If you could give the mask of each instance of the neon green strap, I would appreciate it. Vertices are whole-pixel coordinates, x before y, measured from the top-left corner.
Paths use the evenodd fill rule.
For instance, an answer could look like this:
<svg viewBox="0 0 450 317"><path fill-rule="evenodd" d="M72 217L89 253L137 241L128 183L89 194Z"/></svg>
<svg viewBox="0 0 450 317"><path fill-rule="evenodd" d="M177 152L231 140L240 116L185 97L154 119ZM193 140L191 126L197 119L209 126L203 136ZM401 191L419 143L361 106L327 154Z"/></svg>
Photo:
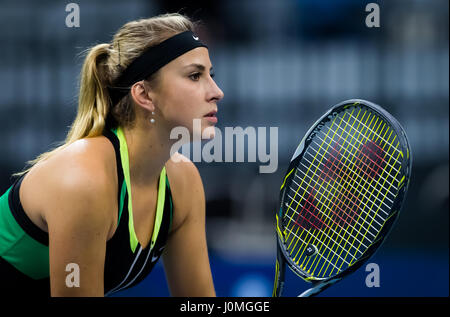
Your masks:
<svg viewBox="0 0 450 317"><path fill-rule="evenodd" d="M151 244L151 248L153 248L159 233L162 221L164 209L165 196L166 190L165 191L166 183L166 170L164 166L160 174L158 191L157 206L156 215L155 219L155 223L152 236Z"/></svg>
<svg viewBox="0 0 450 317"><path fill-rule="evenodd" d="M124 176L126 185L128 192L128 208L129 220L128 224L130 236L130 246L133 253L134 253L139 242L138 241L134 228L132 205L131 185L130 181L129 162L129 158L127 145L125 137L123 131L122 127L117 128L117 136L119 140L120 146L120 155L124 172ZM166 175L166 171L164 166L160 175L159 182L157 202L157 207L151 243L151 249L155 243L158 236L162 220L164 205L165 197Z"/></svg>
<svg viewBox="0 0 450 317"><path fill-rule="evenodd" d="M134 228L132 206L132 198L130 178L129 165L129 158L127 145L125 137L121 126L117 130L117 135L119 140L120 146L120 154L124 175L125 180L128 191L128 210L129 220L128 224L130 236L130 245L131 249L134 253L138 243L138 240Z"/></svg>

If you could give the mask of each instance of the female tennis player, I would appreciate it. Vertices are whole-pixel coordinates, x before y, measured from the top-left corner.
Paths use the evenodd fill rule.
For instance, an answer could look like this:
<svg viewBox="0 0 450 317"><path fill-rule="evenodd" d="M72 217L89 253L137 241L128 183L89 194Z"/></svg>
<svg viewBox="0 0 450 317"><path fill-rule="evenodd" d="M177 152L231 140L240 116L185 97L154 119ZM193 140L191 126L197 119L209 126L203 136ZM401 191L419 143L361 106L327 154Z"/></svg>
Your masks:
<svg viewBox="0 0 450 317"><path fill-rule="evenodd" d="M171 296L215 296L205 237L205 202L203 185L198 170L192 162L176 152L170 160L171 147L177 140L170 140L170 131L175 127L186 127L193 134L193 119L201 120L202 131L213 128L216 121L217 103L224 95L212 78L212 68L207 47L194 32L194 23L184 16L176 13L128 22L115 34L112 43L97 45L88 50L81 73L78 112L65 141L53 150L39 156L23 171L14 175L19 176L12 185L0 198L0 289L11 294L39 296L106 296L133 286L142 281L150 272L161 253Z"/></svg>

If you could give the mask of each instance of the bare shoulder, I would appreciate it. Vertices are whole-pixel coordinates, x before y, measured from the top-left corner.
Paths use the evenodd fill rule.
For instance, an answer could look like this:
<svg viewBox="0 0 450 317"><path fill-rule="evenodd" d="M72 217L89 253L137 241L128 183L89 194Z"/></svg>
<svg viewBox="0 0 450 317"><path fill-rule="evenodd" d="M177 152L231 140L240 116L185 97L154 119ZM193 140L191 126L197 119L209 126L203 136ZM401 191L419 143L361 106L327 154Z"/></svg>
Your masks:
<svg viewBox="0 0 450 317"><path fill-rule="evenodd" d="M49 239L50 282L52 296L73 296L79 294L86 296L98 296L103 295L104 281L104 265L107 241L114 223L114 214L113 203L117 195L114 190L114 176L110 170L110 166L114 164L114 160L110 156L114 154L101 137L78 140L42 163L42 182L41 186L45 188L41 201L45 201L43 212L48 227ZM66 288L65 281L67 272L65 270L67 263L76 263L80 266L81 275L79 288Z"/></svg>
<svg viewBox="0 0 450 317"><path fill-rule="evenodd" d="M166 162L166 169L172 193L172 196L174 204L174 223L173 228L175 228L185 221L187 217L196 213L204 216L205 202L204 189L200 173L194 163L180 153L175 153L170 160Z"/></svg>
<svg viewBox="0 0 450 317"><path fill-rule="evenodd" d="M179 153L175 153L166 163L166 168L169 179L171 186L175 186L184 189L184 192L189 192L189 189L199 189L197 188L191 188L201 185L203 190L203 187L198 169L193 162L183 155Z"/></svg>
<svg viewBox="0 0 450 317"><path fill-rule="evenodd" d="M49 219L55 213L70 212L70 206L92 206L92 208L80 208L78 212L93 212L93 210L99 210L95 216L107 217L111 215L101 213L105 208L95 208L99 206L111 206L114 202L110 197L117 197L114 193L117 181L115 173L115 158L114 149L109 141L103 137L96 137L76 141L48 159L34 166L24 178L20 191L21 201L30 218L36 222L41 219L46 226Z"/></svg>

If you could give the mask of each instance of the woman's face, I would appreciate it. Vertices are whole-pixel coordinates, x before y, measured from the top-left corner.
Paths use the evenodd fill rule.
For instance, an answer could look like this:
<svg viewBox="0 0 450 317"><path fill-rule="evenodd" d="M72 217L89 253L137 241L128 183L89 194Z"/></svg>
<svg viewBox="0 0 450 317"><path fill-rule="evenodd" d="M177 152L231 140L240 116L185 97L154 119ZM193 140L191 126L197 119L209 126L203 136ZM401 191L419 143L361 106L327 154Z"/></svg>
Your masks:
<svg viewBox="0 0 450 317"><path fill-rule="evenodd" d="M217 102L222 99L224 95L213 79L212 67L207 48L203 47L198 47L178 57L160 69L160 73L157 80L157 86L151 94L156 109L154 115L162 117L170 130L176 127L184 127L189 130L191 137L195 131L198 138L198 127L194 132L194 120L197 119L195 127L200 126L203 138L214 138L214 126L217 122Z"/></svg>

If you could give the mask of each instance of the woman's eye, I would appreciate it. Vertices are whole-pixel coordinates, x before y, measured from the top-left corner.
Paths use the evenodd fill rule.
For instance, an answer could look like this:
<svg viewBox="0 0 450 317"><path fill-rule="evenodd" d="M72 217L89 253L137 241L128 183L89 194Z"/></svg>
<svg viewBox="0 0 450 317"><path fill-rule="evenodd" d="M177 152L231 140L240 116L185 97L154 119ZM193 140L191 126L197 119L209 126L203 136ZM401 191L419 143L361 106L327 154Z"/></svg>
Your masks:
<svg viewBox="0 0 450 317"><path fill-rule="evenodd" d="M189 76L192 80L197 81L200 79L200 75L202 74L199 73L195 73Z"/></svg>

